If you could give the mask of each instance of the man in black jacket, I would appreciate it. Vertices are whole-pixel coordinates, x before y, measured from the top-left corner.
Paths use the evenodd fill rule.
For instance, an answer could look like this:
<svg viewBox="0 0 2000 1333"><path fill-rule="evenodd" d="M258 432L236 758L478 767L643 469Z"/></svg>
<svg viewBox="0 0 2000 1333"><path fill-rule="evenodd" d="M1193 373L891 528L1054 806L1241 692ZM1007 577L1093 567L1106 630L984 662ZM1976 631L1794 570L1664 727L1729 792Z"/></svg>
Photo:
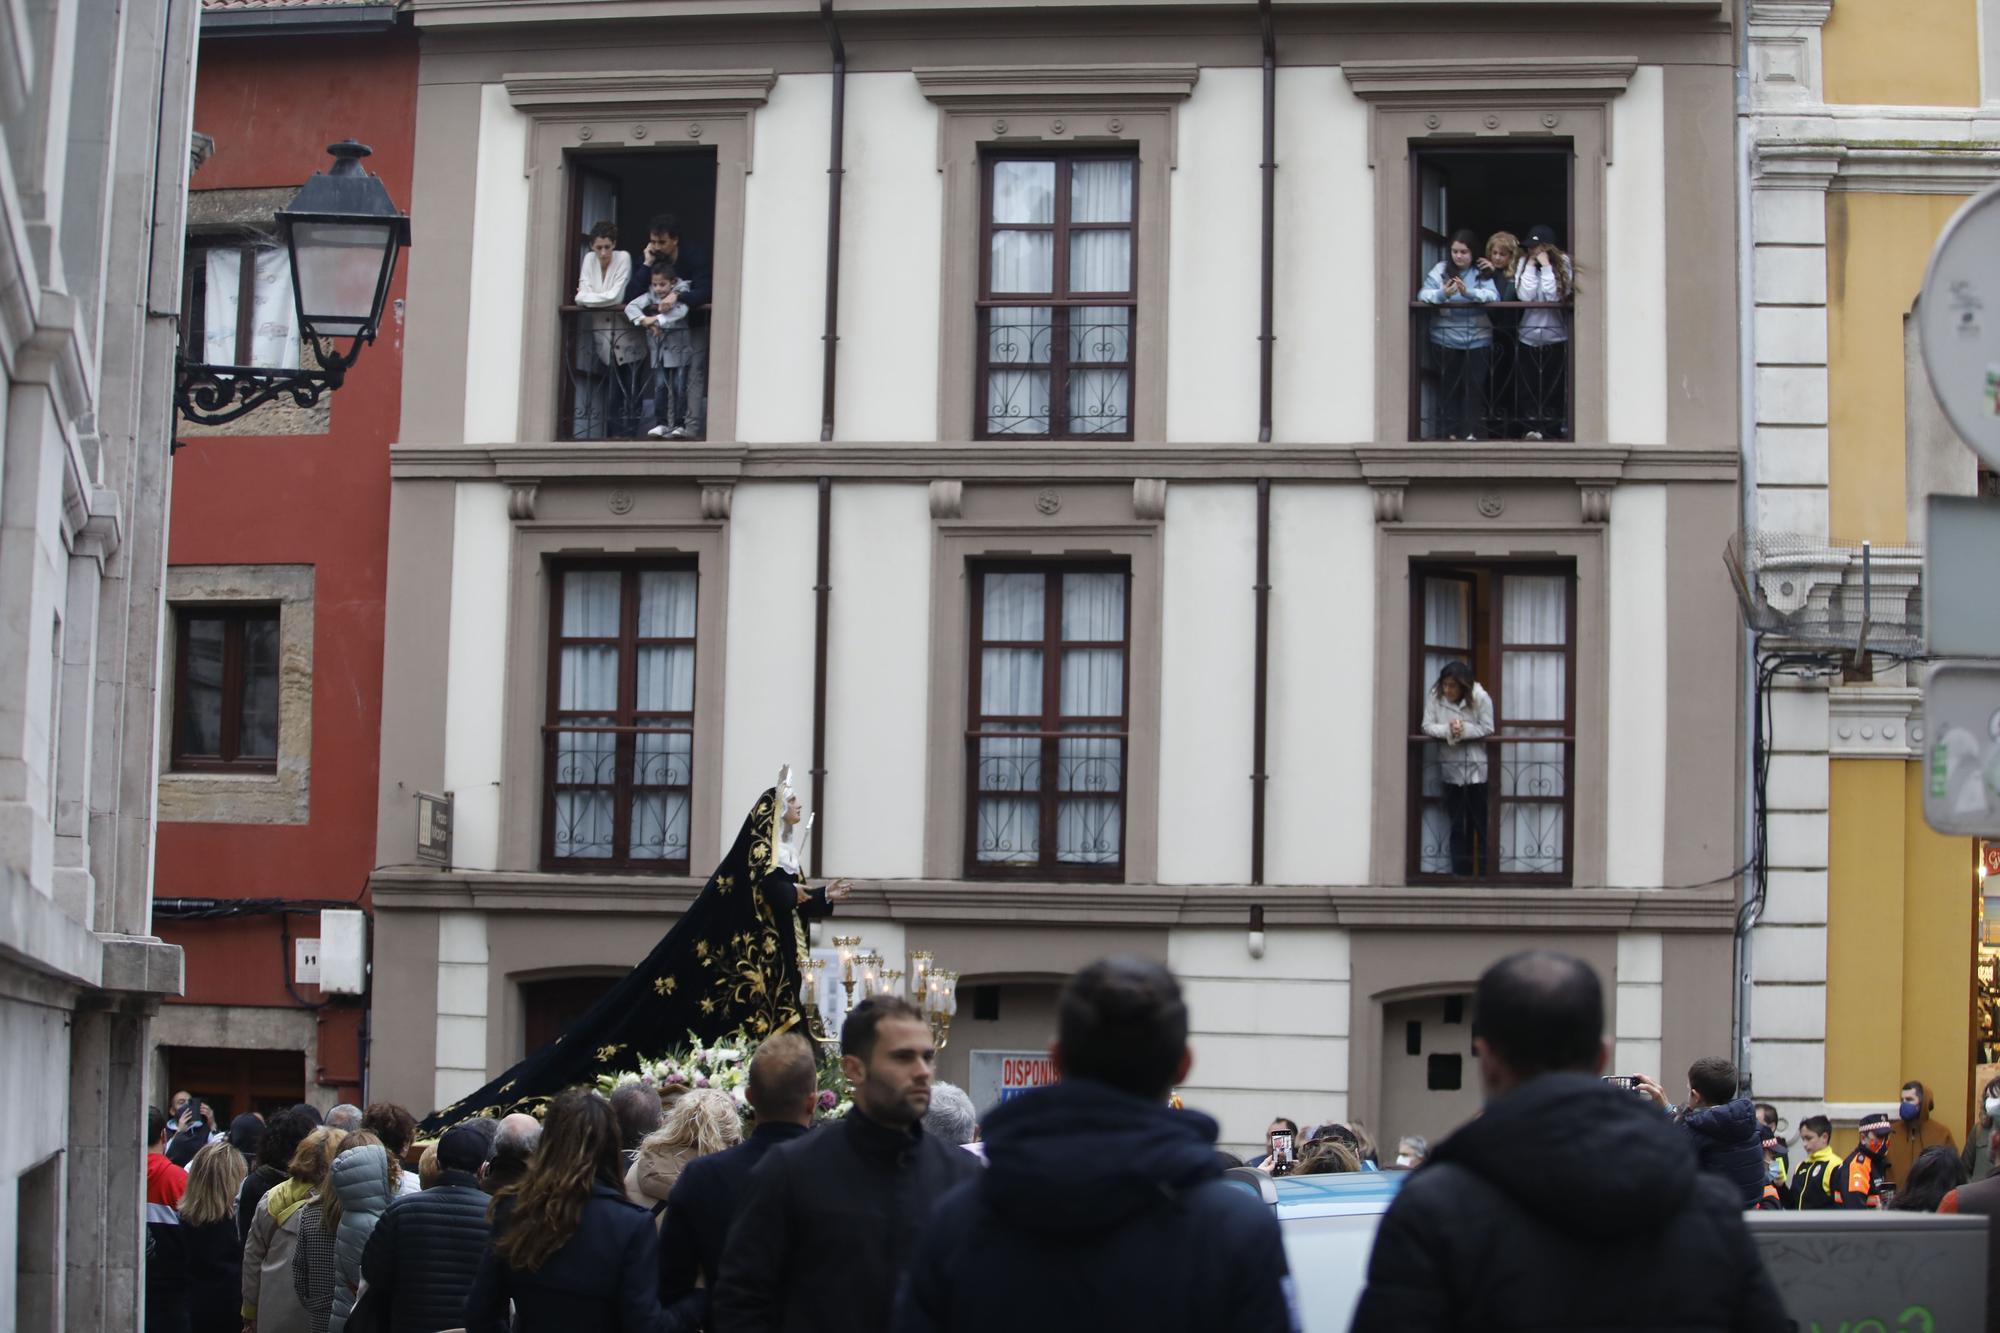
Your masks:
<svg viewBox="0 0 2000 1333"><path fill-rule="evenodd" d="M660 213L649 220L648 243L633 266L626 292L627 303L649 291L651 265L662 260L672 264L678 277L689 283L689 290L680 298L689 308L687 326L693 345L693 359L688 367L686 431L689 438L705 437L707 380L713 296L712 259L707 249L683 238L681 224L674 213Z"/></svg>
<svg viewBox="0 0 2000 1333"><path fill-rule="evenodd" d="M729 1333L880 1333L887 1325L898 1280L939 1196L981 1169L970 1155L923 1135L919 1121L928 1107L936 1052L928 1025L915 1008L901 998L877 996L856 1005L841 1027L842 1069L853 1089L854 1106L841 1123L771 1150L751 1174L746 1200L726 1245L712 1303L714 1327Z"/></svg>
<svg viewBox="0 0 2000 1333"><path fill-rule="evenodd" d="M719 1279L723 1248L753 1170L773 1148L806 1135L812 1123L817 1099L817 1065L811 1045L798 1034L784 1033L763 1042L749 1065L746 1096L756 1115L756 1127L747 1141L725 1151L692 1160L682 1169L667 1202L658 1250L661 1304L672 1308L687 1300L705 1317L710 1297Z"/></svg>
<svg viewBox="0 0 2000 1333"><path fill-rule="evenodd" d="M1439 1145L1399 1191L1378 1232L1352 1333L1406 1333L1465 1328L1499 1331L1562 1328L1716 1330L1784 1330L1788 1320L1746 1228L1739 1199L1728 1183L1698 1170L1687 1134L1644 1100L1596 1078L1607 1062L1601 983L1587 964L1563 954L1539 951L1513 955L1490 968L1478 982L1473 1037L1486 1099L1485 1112Z"/></svg>
<svg viewBox="0 0 2000 1333"><path fill-rule="evenodd" d="M984 1176L957 1188L937 1206L897 1302L895 1333L1000 1333L1025 1327L1017 1302L1023 1293L1046 1293L1031 1322L1042 1330L1145 1330L1149 1333L1294 1333L1298 1330L1277 1219L1254 1194L1224 1181L1215 1148L1217 1124L1199 1112L1170 1110L1165 1101L1189 1071L1188 1015L1178 982L1163 965L1139 958L1114 958L1089 965L1067 983L1058 1006L1059 1035L1050 1053L1063 1081L1002 1104L983 1124L989 1166Z"/></svg>
<svg viewBox="0 0 2000 1333"><path fill-rule="evenodd" d="M361 1272L392 1333L427 1333L464 1327L464 1308L491 1234L487 1213L491 1200L479 1184L477 1172L485 1157L486 1135L468 1124L449 1129L438 1143L439 1178L432 1188L393 1200L369 1236L361 1259Z"/></svg>

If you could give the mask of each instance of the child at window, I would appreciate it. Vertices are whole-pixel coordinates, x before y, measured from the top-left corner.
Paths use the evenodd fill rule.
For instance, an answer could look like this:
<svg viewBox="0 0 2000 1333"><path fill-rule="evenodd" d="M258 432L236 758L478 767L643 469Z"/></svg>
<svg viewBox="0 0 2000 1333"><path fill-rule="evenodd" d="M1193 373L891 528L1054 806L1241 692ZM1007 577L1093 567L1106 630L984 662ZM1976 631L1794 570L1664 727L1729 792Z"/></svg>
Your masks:
<svg viewBox="0 0 2000 1333"><path fill-rule="evenodd" d="M1431 268L1417 297L1422 302L1446 307L1432 317L1429 336L1439 368L1438 398L1442 429L1449 440L1475 440L1483 427L1493 333L1489 317L1477 307L1498 298L1493 280L1479 270L1474 261L1477 236L1463 228L1452 236L1446 258Z"/></svg>
<svg viewBox="0 0 2000 1333"><path fill-rule="evenodd" d="M1530 230L1522 259L1514 272L1519 301L1545 303L1549 307L1525 311L1519 329L1518 376L1520 410L1527 440L1568 438L1566 386L1569 332L1567 307L1574 295L1573 264L1558 246L1552 228L1539 224Z"/></svg>
<svg viewBox="0 0 2000 1333"><path fill-rule="evenodd" d="M1485 873L1487 857L1479 854L1487 833L1488 757L1484 739L1495 731L1494 708L1489 694L1476 681L1470 665L1458 659L1445 664L1432 688L1426 694L1421 730L1444 745L1438 764L1444 809L1449 825L1449 849L1453 875L1470 876Z"/></svg>
<svg viewBox="0 0 2000 1333"><path fill-rule="evenodd" d="M1486 434L1495 439L1519 439L1519 415L1516 393L1518 334L1521 311L1497 309L1489 312L1494 331L1490 382L1492 389ZM1521 253L1520 241L1513 233L1503 230L1491 234L1476 267L1495 282L1498 304L1518 301L1513 274Z"/></svg>
<svg viewBox="0 0 2000 1333"><path fill-rule="evenodd" d="M632 323L646 331L649 364L658 371L658 395L654 412L658 423L646 433L653 438L687 438L688 368L693 361L694 345L687 323L690 308L682 299L691 285L679 277L673 265L661 260L651 265L649 289L626 305L625 314Z"/></svg>

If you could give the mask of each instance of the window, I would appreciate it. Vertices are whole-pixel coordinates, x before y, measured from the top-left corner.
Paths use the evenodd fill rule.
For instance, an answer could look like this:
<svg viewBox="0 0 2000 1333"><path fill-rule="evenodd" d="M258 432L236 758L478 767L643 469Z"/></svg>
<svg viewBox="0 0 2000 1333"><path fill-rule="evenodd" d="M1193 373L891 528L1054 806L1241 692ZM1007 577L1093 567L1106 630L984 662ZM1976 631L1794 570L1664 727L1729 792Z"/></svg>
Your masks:
<svg viewBox="0 0 2000 1333"><path fill-rule="evenodd" d="M984 194L977 391L981 401L980 439L1026 437L1060 439L1131 439L1132 345L1136 293L1135 266L1136 160L1130 156L1074 155L1013 156L993 154L983 159Z"/></svg>
<svg viewBox="0 0 2000 1333"><path fill-rule="evenodd" d="M1409 876L1413 882L1569 884L1572 867L1576 581L1573 569L1546 565L1498 564L1483 566L1422 565L1412 568L1412 662L1420 665L1411 683ZM1426 712L1444 666L1464 661L1492 704L1493 735L1475 743L1449 744L1425 732ZM1447 726L1451 713L1438 708L1431 720Z"/></svg>
<svg viewBox="0 0 2000 1333"><path fill-rule="evenodd" d="M697 575L692 565L660 562L592 562L559 565L553 570L548 712L544 729L546 789L543 861L553 868L634 868L685 874L688 865L693 746Z"/></svg>
<svg viewBox="0 0 2000 1333"><path fill-rule="evenodd" d="M196 243L189 246L186 265L188 345L200 349L199 357L205 364L289 368L300 366L300 340L288 253L283 246L259 240L239 243Z"/></svg>
<svg viewBox="0 0 2000 1333"><path fill-rule="evenodd" d="M279 738L279 609L270 605L209 608L184 607L177 610L174 722L171 761L176 771L240 770L254 772L275 772Z"/></svg>
<svg viewBox="0 0 2000 1333"><path fill-rule="evenodd" d="M563 385L562 438L576 440L643 438L656 428L682 427L683 437L700 437L705 429L706 379L712 299L717 154L711 148L669 151L573 153L566 165L571 187L565 243L560 256ZM676 272L689 286L688 315L669 346L632 323L622 307L649 289L647 251L652 220L670 213L681 230ZM593 233L604 223L612 224L614 256L601 262L592 250ZM609 282L621 270L623 282Z"/></svg>
<svg viewBox="0 0 2000 1333"><path fill-rule="evenodd" d="M1573 149L1541 145L1503 148L1428 148L1412 150L1411 429L1414 439L1574 439L1572 329L1573 266L1563 274L1530 266L1518 274L1509 265L1492 274L1493 299L1472 304L1457 294L1429 289L1426 278L1448 255L1452 238L1459 230L1472 232L1475 264L1501 232L1523 247L1535 226L1550 227L1562 252L1570 252Z"/></svg>
<svg viewBox="0 0 2000 1333"><path fill-rule="evenodd" d="M972 807L967 822L966 866L968 875L1046 878L1119 878L1123 873L1130 619L1130 573L1121 565L986 565L973 569L970 731L966 741Z"/></svg>

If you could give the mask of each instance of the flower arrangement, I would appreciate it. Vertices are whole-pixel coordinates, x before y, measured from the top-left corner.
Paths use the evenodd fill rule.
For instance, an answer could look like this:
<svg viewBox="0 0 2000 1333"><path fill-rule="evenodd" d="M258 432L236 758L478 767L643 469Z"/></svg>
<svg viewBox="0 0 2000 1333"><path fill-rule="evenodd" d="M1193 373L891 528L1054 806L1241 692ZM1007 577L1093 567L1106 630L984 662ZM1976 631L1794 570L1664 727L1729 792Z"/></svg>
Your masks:
<svg viewBox="0 0 2000 1333"><path fill-rule="evenodd" d="M664 1101L698 1089L717 1089L730 1093L740 1116L747 1120L752 1116L747 1097L748 1067L756 1049L757 1042L740 1029L707 1046L691 1031L686 1045L669 1049L656 1059L639 1059L633 1068L600 1076L596 1088L607 1096L620 1085L635 1080L658 1089ZM852 1104L848 1084L840 1069L837 1054L821 1046L818 1063L818 1111L822 1120L843 1117Z"/></svg>

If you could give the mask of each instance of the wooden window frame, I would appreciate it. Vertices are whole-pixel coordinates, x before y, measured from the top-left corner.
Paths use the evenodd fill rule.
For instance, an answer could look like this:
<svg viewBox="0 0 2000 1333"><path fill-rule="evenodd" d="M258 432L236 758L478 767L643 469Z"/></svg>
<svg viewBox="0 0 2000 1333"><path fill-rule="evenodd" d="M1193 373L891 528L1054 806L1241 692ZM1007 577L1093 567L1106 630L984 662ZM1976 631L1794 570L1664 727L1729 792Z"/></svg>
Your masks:
<svg viewBox="0 0 2000 1333"><path fill-rule="evenodd" d="M695 819L695 734L700 699L692 699L687 710L649 710L642 715L637 708L637 652L640 647L693 647L699 664L699 615L702 595L697 564L693 559L647 557L634 559L598 558L559 560L551 564L545 721L542 729L543 773L541 862L543 870L688 875ZM612 713L617 737L613 784L613 855L606 857L559 857L555 850L557 777L553 742L566 726L565 713L594 716ZM679 858L636 858L630 855L631 804L635 788L636 737L641 734L688 735L688 782L646 787L669 795L684 792L689 804L689 853ZM619 636L614 640L594 637L567 638L561 632L565 580L570 573L615 570L621 575ZM639 574L659 571L696 573L696 636L641 638L638 634ZM566 646L613 643L618 647L618 699L613 709L561 710L561 653ZM690 678L698 690L698 676L691 670ZM656 718L672 725L648 724Z"/></svg>
<svg viewBox="0 0 2000 1333"><path fill-rule="evenodd" d="M246 757L239 755L244 678L243 632L246 622L267 621L282 634L280 608L275 604L188 605L174 606L176 621L174 676L173 725L171 729L171 772L276 773L278 756ZM182 721L186 704L191 643L190 620L221 620L224 625L223 669L218 750L216 755L191 755L184 749ZM274 672L282 670L282 642L274 663Z"/></svg>
<svg viewBox="0 0 2000 1333"><path fill-rule="evenodd" d="M1448 257L1451 230L1449 217L1444 220L1447 230L1441 234L1426 227L1423 218L1423 160L1432 155L1466 154L1563 156L1565 170L1564 237L1575 237L1577 159L1575 142L1567 138L1536 142L1493 143L1469 139L1427 139L1409 144L1408 188L1409 192L1408 235L1410 278L1407 392L1408 439L1425 442L1422 418L1422 344L1427 335L1426 320L1444 309L1416 299L1429 272L1423 261L1425 238L1435 238ZM1569 437L1556 443L1573 443L1576 437L1576 374L1573 355L1563 377L1564 419L1569 425ZM1483 309L1530 310L1551 308L1545 303L1515 302L1488 303ZM1560 305L1570 315L1570 337L1565 341L1572 346L1576 339L1575 300Z"/></svg>
<svg viewBox="0 0 2000 1333"><path fill-rule="evenodd" d="M1043 147L993 148L981 151L977 315L975 322L974 439L981 441L1131 441L1134 437L1138 387L1136 343L1138 339L1142 180L1138 155L1131 151L1108 151L1102 147L1068 149ZM993 431L989 414L991 359L990 311L997 308L1049 308L1051 315L1047 363L1022 362L1029 370L1046 363L1049 375L1049 430L1039 433ZM1090 370L1121 371L1127 375L1125 429L1121 432L1070 432L1067 389L1074 368L1069 355L1069 312L1084 307L1118 307L1128 310L1125 361L1085 363ZM993 219L993 182L997 162L1053 162L1057 177L1052 222L1045 224L996 224ZM1045 294L992 292L992 240L996 231L1045 231L1052 234L1051 290ZM1117 293L1082 293L1069 291L1069 239L1073 231L1123 231L1131 238L1127 289ZM1110 223L1077 223L1070 221L1071 197L1067 169L1077 163L1119 161L1131 164L1129 220Z"/></svg>
<svg viewBox="0 0 2000 1333"><path fill-rule="evenodd" d="M1413 885L1568 887L1574 884L1576 826L1578 605L1579 571L1574 563L1539 560L1439 560L1412 561L1409 570L1410 620L1408 766L1405 788L1405 853L1407 882ZM1426 656L1433 647L1424 638L1424 591L1426 578L1462 576L1474 581L1470 656L1476 679L1494 701L1495 737L1487 742L1489 772L1486 841L1493 870L1470 877L1422 870L1423 761L1430 739L1422 735L1421 722L1428 687ZM1498 777L1505 746L1499 741L1510 721L1503 713L1505 654L1510 651L1554 652L1551 645L1506 644L1492 637L1503 620L1503 576L1557 576L1565 579L1564 716L1560 719L1518 719L1513 725L1532 728L1562 727L1561 736L1535 736L1533 742L1562 744L1564 754L1563 815L1563 870L1550 874L1506 874L1498 871L1499 830L1503 805L1558 803L1554 800L1500 796ZM1484 574L1491 584L1490 609L1481 616L1476 575Z"/></svg>
<svg viewBox="0 0 2000 1333"><path fill-rule="evenodd" d="M988 880L1123 882L1127 858L1132 754L1131 693L1134 578L1128 559L1066 560L976 560L969 567L968 721L964 741L966 770L963 863L966 878ZM1030 721L1035 730L997 733L1002 736L1040 737L1042 785L1036 794L1040 821L1040 857L1033 865L997 864L978 860L979 799L979 740L996 736L981 729L987 721ZM1057 812L1065 794L1058 788L1060 739L1079 735L1114 738L1120 742L1119 847L1116 862L1071 865L1057 860ZM1062 578L1070 573L1120 573L1125 579L1123 640L1063 640L1061 630ZM1033 720L980 712L984 648L1033 648L1042 652L1042 712ZM1122 654L1121 712L1115 717L1061 715L1061 661L1065 649L1117 648ZM1043 635L1038 640L986 640L983 636L984 581L989 574L1032 573L1044 576ZM1064 723L1116 723L1116 732L1063 732Z"/></svg>

